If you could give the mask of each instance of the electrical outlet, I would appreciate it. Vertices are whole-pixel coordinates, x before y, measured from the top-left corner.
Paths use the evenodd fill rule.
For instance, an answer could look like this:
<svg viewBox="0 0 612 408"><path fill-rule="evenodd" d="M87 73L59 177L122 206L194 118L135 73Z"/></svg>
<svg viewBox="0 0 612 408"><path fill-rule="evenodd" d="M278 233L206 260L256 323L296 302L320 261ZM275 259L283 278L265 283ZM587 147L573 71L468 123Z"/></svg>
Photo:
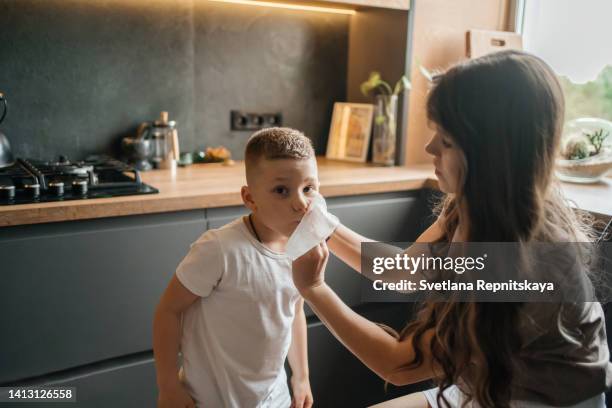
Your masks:
<svg viewBox="0 0 612 408"><path fill-rule="evenodd" d="M262 113L246 112L235 110L230 111L230 129L240 131L250 131L257 130L268 127L282 126L282 113L279 112L275 113Z"/></svg>
<svg viewBox="0 0 612 408"><path fill-rule="evenodd" d="M279 111L278 113L271 113L263 114L261 115L263 124L266 127L275 127L282 126L282 115Z"/></svg>

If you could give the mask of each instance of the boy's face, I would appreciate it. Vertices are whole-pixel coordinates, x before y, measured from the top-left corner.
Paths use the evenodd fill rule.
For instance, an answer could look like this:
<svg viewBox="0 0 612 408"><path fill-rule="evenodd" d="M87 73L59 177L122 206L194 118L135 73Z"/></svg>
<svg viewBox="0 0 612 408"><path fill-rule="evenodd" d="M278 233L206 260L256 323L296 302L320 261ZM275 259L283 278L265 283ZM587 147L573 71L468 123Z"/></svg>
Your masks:
<svg viewBox="0 0 612 408"><path fill-rule="evenodd" d="M249 186L243 188L243 198L246 204L266 227L288 237L292 234L302 218L319 188L318 174L316 161L314 157L310 159L299 160L295 159L284 159L268 160L263 158L253 167L249 180Z"/></svg>

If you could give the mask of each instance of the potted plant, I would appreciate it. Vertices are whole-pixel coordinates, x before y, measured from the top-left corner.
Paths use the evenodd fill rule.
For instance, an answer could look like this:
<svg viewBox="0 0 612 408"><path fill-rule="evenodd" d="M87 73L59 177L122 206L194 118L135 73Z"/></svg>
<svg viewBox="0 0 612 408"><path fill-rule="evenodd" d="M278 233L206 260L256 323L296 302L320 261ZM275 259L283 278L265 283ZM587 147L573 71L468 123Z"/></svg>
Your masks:
<svg viewBox="0 0 612 408"><path fill-rule="evenodd" d="M612 142L612 123L602 119L592 118L581 118L569 122L565 126L560 157L557 161L557 173L562 180L571 182L588 183L599 181L612 167Z"/></svg>
<svg viewBox="0 0 612 408"><path fill-rule="evenodd" d="M397 105L398 95L405 89L411 89L411 84L405 75L398 80L393 88L385 81L381 77L379 72L372 71L367 81L363 82L360 87L362 93L367 96L371 92L375 93L374 133L373 138L373 153L372 162L376 164L391 166L395 164L395 155L397 124Z"/></svg>

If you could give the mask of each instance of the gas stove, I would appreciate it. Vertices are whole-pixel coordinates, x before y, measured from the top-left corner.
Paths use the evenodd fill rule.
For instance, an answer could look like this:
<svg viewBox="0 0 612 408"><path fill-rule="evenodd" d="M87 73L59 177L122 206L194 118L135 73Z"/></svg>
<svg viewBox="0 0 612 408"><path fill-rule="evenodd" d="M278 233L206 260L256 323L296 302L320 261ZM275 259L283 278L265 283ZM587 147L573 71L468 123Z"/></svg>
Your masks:
<svg viewBox="0 0 612 408"><path fill-rule="evenodd" d="M10 205L71 200L75 200L158 193L158 190L142 182L138 171L132 167L124 163L106 156L90 156L85 161L72 162L61 155L58 160L49 162L18 158L13 165L0 169L0 205Z"/></svg>

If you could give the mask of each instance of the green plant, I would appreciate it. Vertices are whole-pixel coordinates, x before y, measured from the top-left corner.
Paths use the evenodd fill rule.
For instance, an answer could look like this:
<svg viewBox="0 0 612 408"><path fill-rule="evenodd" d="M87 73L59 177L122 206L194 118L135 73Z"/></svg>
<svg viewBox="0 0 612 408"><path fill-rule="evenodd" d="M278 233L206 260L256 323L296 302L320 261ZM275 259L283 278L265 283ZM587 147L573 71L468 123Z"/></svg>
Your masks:
<svg viewBox="0 0 612 408"><path fill-rule="evenodd" d="M410 82L404 74L396 83L392 91L391 87L388 82L384 81L381 77L379 72L375 71L371 71L369 78L361 84L360 88L362 93L366 96L372 91L378 89L381 94L389 96L395 95L399 95L404 89L411 89L411 85Z"/></svg>
<svg viewBox="0 0 612 408"><path fill-rule="evenodd" d="M568 160L578 160L583 159L589 156L589 148L586 142L587 141L579 140L578 141L574 140L567 143L566 148L565 146L563 157Z"/></svg>
<svg viewBox="0 0 612 408"><path fill-rule="evenodd" d="M382 79L380 73L376 71L372 71L367 80L360 85L361 92L366 96L375 91L377 97L374 121L373 162L385 165L391 165L394 163L397 126L397 97L404 89L411 89L411 83L404 74L396 83L393 89L389 83Z"/></svg>
<svg viewBox="0 0 612 408"><path fill-rule="evenodd" d="M389 111L390 103L388 102L391 96L396 96L406 89L411 89L411 84L407 77L404 75L397 81L393 89L391 88L390 84L382 79L380 73L377 71L372 71L370 74L368 79L360 85L360 89L363 95L368 96L370 92L377 90L379 95L382 95L386 100L385 106L387 107L387 112L383 114L379 114L374 118L376 125L382 125L387 121L391 121L395 120L393 112Z"/></svg>
<svg viewBox="0 0 612 408"><path fill-rule="evenodd" d="M599 154L603 146L603 143L609 135L609 131L604 134L604 129L600 129L592 133L583 133L588 139L590 143L593 147L595 149L592 155Z"/></svg>

